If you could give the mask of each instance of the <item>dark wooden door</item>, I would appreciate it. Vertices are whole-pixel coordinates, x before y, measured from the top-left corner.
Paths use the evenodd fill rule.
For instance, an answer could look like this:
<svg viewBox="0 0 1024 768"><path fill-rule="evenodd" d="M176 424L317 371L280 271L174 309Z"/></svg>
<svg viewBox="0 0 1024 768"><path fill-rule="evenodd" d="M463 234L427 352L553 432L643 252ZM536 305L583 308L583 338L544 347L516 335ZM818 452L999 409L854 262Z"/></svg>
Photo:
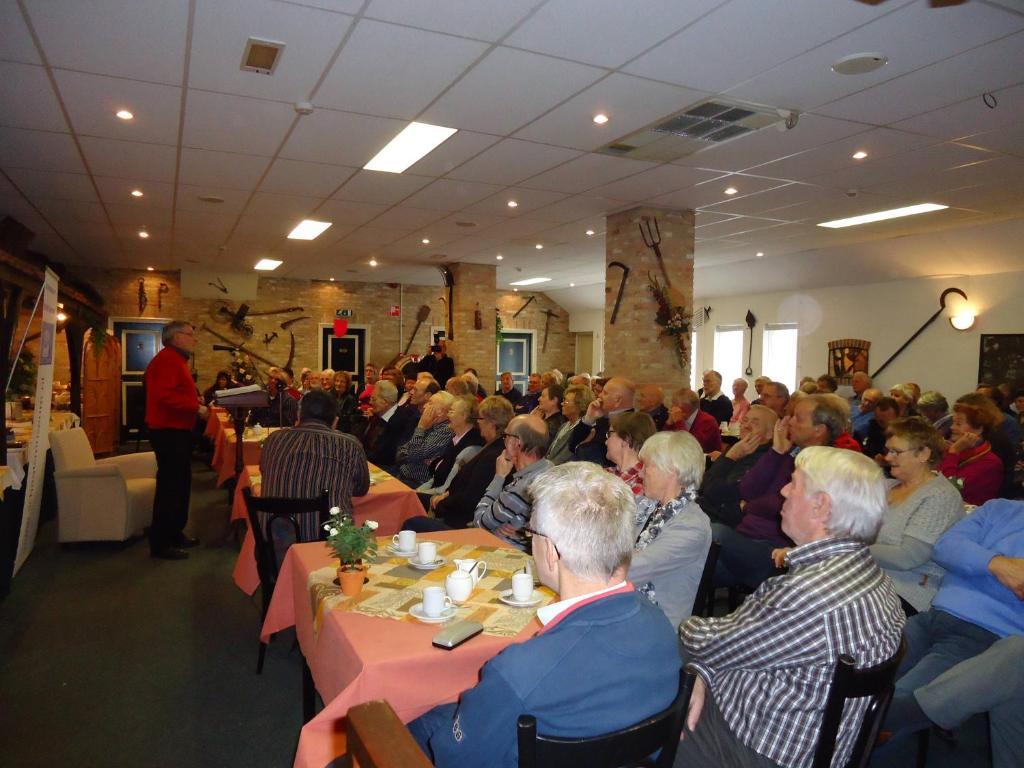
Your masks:
<svg viewBox="0 0 1024 768"><path fill-rule="evenodd" d="M144 426L145 406L145 398L143 388L143 375L150 361L162 349L161 332L166 322L125 320L113 322L113 333L120 343L121 349L121 411L120 424L121 442L125 443L136 438L140 429Z"/></svg>

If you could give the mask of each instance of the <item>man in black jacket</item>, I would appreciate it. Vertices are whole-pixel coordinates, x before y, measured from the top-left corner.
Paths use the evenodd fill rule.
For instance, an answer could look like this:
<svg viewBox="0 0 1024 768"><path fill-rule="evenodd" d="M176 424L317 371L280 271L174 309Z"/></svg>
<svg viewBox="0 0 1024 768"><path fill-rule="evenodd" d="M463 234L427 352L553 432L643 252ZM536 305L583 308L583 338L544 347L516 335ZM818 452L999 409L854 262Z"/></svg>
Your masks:
<svg viewBox="0 0 1024 768"><path fill-rule="evenodd" d="M381 380L376 383L370 403L374 413L366 427L362 437L368 461L388 471L394 467L396 459L395 454L402 442L415 428L417 414L414 409L397 408L397 390L390 381Z"/></svg>
<svg viewBox="0 0 1024 768"><path fill-rule="evenodd" d="M611 462L607 458L607 450L606 443L611 416L633 410L635 386L631 380L615 377L608 380L604 386L601 396L591 402L586 413L574 429L569 439L569 447L577 460L594 462L603 466L610 466Z"/></svg>
<svg viewBox="0 0 1024 768"><path fill-rule="evenodd" d="M740 424L740 439L714 461L705 473L698 498L701 509L708 515L712 522L734 528L742 518L740 482L748 470L771 448L774 428L778 418L772 410L763 405L753 405L742 418Z"/></svg>
<svg viewBox="0 0 1024 768"><path fill-rule="evenodd" d="M421 359L418 365L418 372L431 374L437 382L440 388L444 388L449 378L455 375L454 360L447 355L447 342L440 339L438 343L428 348L427 352Z"/></svg>

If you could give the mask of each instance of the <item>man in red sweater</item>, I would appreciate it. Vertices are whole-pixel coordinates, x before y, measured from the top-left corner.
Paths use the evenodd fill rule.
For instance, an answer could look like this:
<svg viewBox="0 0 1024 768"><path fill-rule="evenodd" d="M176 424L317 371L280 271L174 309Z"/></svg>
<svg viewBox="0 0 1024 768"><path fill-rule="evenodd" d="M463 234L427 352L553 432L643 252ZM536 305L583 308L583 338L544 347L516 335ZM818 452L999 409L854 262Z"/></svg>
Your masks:
<svg viewBox="0 0 1024 768"><path fill-rule="evenodd" d="M152 521L149 532L151 556L164 559L180 560L189 557L184 548L198 545L198 540L183 533L188 519L190 498L192 433L197 416L205 412L189 370L188 361L195 347L196 340L194 327L185 321L172 321L162 329L163 349L151 360L144 377L144 390L146 394L145 418L157 463L157 482Z"/></svg>
<svg viewBox="0 0 1024 768"><path fill-rule="evenodd" d="M719 424L711 414L701 409L699 396L692 389L682 388L674 393L668 419L663 429L668 431L687 430L696 438L705 454L722 451L723 447Z"/></svg>

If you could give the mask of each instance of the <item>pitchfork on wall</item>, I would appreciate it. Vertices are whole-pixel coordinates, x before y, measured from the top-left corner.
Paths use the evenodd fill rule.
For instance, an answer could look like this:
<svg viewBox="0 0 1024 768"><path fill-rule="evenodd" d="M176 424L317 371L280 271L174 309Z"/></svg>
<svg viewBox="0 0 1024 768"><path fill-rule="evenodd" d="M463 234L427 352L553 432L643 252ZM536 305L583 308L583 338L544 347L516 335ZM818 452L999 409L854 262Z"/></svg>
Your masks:
<svg viewBox="0 0 1024 768"><path fill-rule="evenodd" d="M643 217L639 224L639 228L645 244L648 248L652 249L657 258L659 266L663 276L666 287L670 287L671 283L666 269L660 247L661 240L660 231L656 218Z"/></svg>

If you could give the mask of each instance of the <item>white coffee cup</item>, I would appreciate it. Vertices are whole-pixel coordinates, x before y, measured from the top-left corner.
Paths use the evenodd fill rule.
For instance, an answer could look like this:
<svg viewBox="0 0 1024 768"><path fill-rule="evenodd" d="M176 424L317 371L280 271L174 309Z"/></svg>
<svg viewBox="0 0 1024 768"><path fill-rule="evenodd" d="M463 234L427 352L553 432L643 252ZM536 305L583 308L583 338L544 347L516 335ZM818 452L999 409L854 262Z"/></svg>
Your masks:
<svg viewBox="0 0 1024 768"><path fill-rule="evenodd" d="M514 600L518 602L527 602L532 598L534 589L534 583L532 574L526 573L517 573L512 576L512 595Z"/></svg>
<svg viewBox="0 0 1024 768"><path fill-rule="evenodd" d="M484 560L464 559L457 559L453 561L459 570L471 575L474 586L483 578L487 571L487 564Z"/></svg>
<svg viewBox="0 0 1024 768"><path fill-rule="evenodd" d="M423 612L427 617L434 618L439 617L447 607L452 606L452 599L446 595L443 587L436 586L424 588L422 595L422 606Z"/></svg>
<svg viewBox="0 0 1024 768"><path fill-rule="evenodd" d="M445 589L449 597L456 603L461 603L468 599L474 587L474 580L470 574L457 568L446 577L445 585Z"/></svg>
<svg viewBox="0 0 1024 768"><path fill-rule="evenodd" d="M403 530L393 536L393 546L402 552L410 552L416 550L416 532L411 530Z"/></svg>
<svg viewBox="0 0 1024 768"><path fill-rule="evenodd" d="M417 549L417 560L420 565L428 565L434 563L437 558L437 547L436 542L419 542Z"/></svg>

